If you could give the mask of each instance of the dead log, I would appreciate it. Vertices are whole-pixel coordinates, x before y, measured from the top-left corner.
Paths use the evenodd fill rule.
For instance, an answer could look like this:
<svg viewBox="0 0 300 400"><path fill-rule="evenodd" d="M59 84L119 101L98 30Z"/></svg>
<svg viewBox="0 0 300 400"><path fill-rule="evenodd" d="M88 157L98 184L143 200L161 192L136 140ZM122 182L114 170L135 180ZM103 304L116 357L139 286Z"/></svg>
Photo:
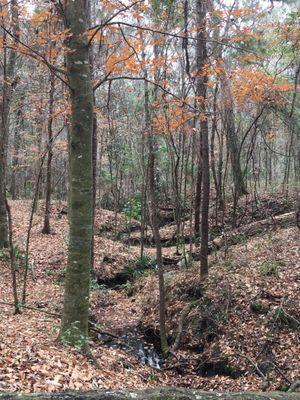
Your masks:
<svg viewBox="0 0 300 400"><path fill-rule="evenodd" d="M246 392L236 393L227 393L207 392L189 389L162 388L162 389L155 388L138 391L132 390L102 390L95 392L73 392L25 394L21 393L0 393L0 399L3 400L57 400L99 400L151 400L300 400L300 393L273 392L265 393Z"/></svg>
<svg viewBox="0 0 300 400"><path fill-rule="evenodd" d="M294 212L284 214L263 220L253 222L247 225L241 227L237 229L231 231L230 234L226 234L219 236L212 240L211 244L217 249L219 249L224 246L229 246L240 243L243 238L247 239L247 238L262 234L275 229L278 227L286 227L294 225L296 223L295 214Z"/></svg>

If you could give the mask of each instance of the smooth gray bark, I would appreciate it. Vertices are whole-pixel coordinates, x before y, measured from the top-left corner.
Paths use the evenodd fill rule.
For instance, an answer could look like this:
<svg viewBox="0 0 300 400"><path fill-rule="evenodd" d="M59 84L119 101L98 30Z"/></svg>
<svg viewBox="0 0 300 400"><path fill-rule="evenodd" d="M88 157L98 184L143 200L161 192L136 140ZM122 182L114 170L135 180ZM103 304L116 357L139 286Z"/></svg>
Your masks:
<svg viewBox="0 0 300 400"><path fill-rule="evenodd" d="M71 103L71 121L69 145L69 191L68 208L69 230L68 262L66 276L63 313L60 336L63 341L86 350L88 346L88 324L89 292L91 265L91 256L93 225L93 183L92 160L93 112L93 97L87 33L88 3L84 0L67 0L65 4L66 21L71 34L68 43L69 50L66 57L67 71L69 80Z"/></svg>

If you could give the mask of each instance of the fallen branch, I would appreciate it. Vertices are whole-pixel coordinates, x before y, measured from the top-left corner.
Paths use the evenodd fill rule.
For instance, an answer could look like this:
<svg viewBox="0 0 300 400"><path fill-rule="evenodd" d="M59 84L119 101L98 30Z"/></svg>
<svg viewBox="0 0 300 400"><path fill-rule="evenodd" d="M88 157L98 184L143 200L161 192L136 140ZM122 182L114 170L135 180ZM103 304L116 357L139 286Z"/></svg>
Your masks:
<svg viewBox="0 0 300 400"><path fill-rule="evenodd" d="M224 246L228 246L236 244L240 242L240 236L242 235L246 238L252 237L256 235L261 234L277 227L284 227L285 225L289 226L295 223L295 212L292 212L276 216L271 219L270 218L259 221L254 222L230 232L230 235L225 235L219 236L212 240L211 244L217 249L219 249Z"/></svg>

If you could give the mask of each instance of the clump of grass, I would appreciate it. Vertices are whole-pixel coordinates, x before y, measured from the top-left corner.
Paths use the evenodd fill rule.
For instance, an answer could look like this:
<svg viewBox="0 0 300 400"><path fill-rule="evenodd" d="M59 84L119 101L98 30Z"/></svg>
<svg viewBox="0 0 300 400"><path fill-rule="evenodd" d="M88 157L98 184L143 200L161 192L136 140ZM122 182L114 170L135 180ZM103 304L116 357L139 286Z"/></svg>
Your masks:
<svg viewBox="0 0 300 400"><path fill-rule="evenodd" d="M274 261L262 263L259 267L259 273L263 276L274 276L278 277L279 275L279 269L280 265L278 261L274 260Z"/></svg>
<svg viewBox="0 0 300 400"><path fill-rule="evenodd" d="M279 307L279 308L275 310L274 317L274 322L275 322L280 326L286 326L292 329L299 329L300 327L300 321L294 316L290 313L286 311L283 307Z"/></svg>
<svg viewBox="0 0 300 400"><path fill-rule="evenodd" d="M233 268L233 261L231 257L229 257L224 261L224 265L227 271L231 271Z"/></svg>
<svg viewBox="0 0 300 400"><path fill-rule="evenodd" d="M250 306L251 311L252 311L259 314L267 314L269 310L267 307L265 307L261 301L256 301L250 304Z"/></svg>
<svg viewBox="0 0 300 400"><path fill-rule="evenodd" d="M91 279L91 290L96 290L100 292L104 293L108 292L109 289L107 288L105 284L99 284L97 281L97 279Z"/></svg>
<svg viewBox="0 0 300 400"><path fill-rule="evenodd" d="M126 276L128 281L132 281L136 278L140 276L149 274L151 272L155 269L156 263L152 258L146 255L142 257L138 257L133 260L129 261L124 267L122 273L122 275Z"/></svg>

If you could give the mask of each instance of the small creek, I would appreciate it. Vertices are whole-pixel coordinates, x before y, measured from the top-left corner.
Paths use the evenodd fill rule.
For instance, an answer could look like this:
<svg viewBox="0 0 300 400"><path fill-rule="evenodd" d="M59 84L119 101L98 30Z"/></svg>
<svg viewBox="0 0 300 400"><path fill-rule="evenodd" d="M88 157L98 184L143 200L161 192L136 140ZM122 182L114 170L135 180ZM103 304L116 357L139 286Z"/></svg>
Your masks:
<svg viewBox="0 0 300 400"><path fill-rule="evenodd" d="M146 336L137 329L133 329L122 333L117 337L113 337L106 334L98 334L98 338L101 343L108 347L121 349L125 351L129 354L138 358L139 362L144 365L147 365L153 368L157 369L161 369L163 365L164 361L162 356L159 352L155 345L148 340Z"/></svg>

